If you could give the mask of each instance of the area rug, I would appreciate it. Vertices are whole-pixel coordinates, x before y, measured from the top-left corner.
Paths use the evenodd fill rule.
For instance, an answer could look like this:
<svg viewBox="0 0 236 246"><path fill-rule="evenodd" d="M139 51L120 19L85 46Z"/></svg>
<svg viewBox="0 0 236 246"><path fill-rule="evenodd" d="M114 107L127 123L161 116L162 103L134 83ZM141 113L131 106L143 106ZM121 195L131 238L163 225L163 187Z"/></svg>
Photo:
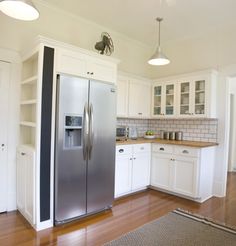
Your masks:
<svg viewBox="0 0 236 246"><path fill-rule="evenodd" d="M236 246L236 228L226 226L215 222L211 220L198 215L192 214L180 209L176 209L168 214L137 229L124 235L117 239L105 244L105 246L175 246Z"/></svg>

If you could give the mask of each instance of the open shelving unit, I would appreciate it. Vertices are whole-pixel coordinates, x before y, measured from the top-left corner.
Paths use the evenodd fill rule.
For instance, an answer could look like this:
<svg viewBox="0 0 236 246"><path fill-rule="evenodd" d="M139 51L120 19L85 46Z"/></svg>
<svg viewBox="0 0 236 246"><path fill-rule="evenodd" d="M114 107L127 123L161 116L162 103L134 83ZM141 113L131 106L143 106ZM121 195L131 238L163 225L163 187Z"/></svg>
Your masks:
<svg viewBox="0 0 236 246"><path fill-rule="evenodd" d="M21 92L20 105L20 145L25 145L30 146L35 148L36 144L36 137L37 115L37 104L38 100L37 96L38 76L38 60L39 52L36 52L24 60L22 64L22 79L20 83Z"/></svg>

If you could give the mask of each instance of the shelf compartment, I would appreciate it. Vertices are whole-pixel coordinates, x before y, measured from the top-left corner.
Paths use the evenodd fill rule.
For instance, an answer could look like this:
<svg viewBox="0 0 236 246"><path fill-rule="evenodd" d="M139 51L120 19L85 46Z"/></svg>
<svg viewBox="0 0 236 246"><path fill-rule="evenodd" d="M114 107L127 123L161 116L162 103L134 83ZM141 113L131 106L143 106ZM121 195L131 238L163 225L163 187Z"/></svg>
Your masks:
<svg viewBox="0 0 236 246"><path fill-rule="evenodd" d="M35 122L27 121L21 121L20 124L22 126L35 127L36 127L36 123Z"/></svg>
<svg viewBox="0 0 236 246"><path fill-rule="evenodd" d="M30 99L32 100L27 100L21 101L21 103L19 104L24 105L30 105L38 103L37 102L37 100L35 99Z"/></svg>
<svg viewBox="0 0 236 246"><path fill-rule="evenodd" d="M30 85L35 84L38 78L38 76L36 75L33 76L26 79L21 82L21 85Z"/></svg>
<svg viewBox="0 0 236 246"><path fill-rule="evenodd" d="M34 147L35 147L35 128L22 125L20 125L20 145L28 145Z"/></svg>

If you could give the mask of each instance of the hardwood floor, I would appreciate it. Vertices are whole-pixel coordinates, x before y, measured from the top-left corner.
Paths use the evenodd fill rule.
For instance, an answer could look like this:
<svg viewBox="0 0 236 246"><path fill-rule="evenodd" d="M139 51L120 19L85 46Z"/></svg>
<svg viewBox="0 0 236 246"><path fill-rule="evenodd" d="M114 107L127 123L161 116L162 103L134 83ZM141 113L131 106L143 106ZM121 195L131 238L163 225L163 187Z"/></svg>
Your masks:
<svg viewBox="0 0 236 246"><path fill-rule="evenodd" d="M112 211L108 211L92 217L65 225L46 230L36 233L18 212L5 213L0 215L0 246L23 245L96 245L100 245L111 240L148 222L166 214L176 208L182 208L214 219L227 224L236 226L236 173L230 173L228 179L227 197L223 198L213 198L201 204L153 190L150 190L117 200L114 205Z"/></svg>

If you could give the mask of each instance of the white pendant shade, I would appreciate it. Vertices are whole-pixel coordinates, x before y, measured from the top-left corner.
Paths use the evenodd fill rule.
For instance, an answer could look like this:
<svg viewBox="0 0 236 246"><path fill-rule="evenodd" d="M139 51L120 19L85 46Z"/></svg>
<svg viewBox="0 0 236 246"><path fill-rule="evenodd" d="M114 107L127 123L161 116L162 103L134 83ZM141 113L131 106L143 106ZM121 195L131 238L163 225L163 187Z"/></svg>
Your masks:
<svg viewBox="0 0 236 246"><path fill-rule="evenodd" d="M36 8L31 1L27 0L3 0L1 1L0 2L0 10L5 14L13 18L21 20L29 21L37 19L39 16L39 12Z"/></svg>
<svg viewBox="0 0 236 246"><path fill-rule="evenodd" d="M151 65L166 65L170 63L170 61L161 51L160 47L158 47L156 51L152 57L148 60L148 63Z"/></svg>
<svg viewBox="0 0 236 246"><path fill-rule="evenodd" d="M166 65L170 63L170 60L162 53L160 45L160 23L163 19L158 17L157 16L156 21L159 22L159 30L158 43L158 47L156 51L153 55L148 61L149 64L152 65L156 65L160 66L162 65Z"/></svg>

